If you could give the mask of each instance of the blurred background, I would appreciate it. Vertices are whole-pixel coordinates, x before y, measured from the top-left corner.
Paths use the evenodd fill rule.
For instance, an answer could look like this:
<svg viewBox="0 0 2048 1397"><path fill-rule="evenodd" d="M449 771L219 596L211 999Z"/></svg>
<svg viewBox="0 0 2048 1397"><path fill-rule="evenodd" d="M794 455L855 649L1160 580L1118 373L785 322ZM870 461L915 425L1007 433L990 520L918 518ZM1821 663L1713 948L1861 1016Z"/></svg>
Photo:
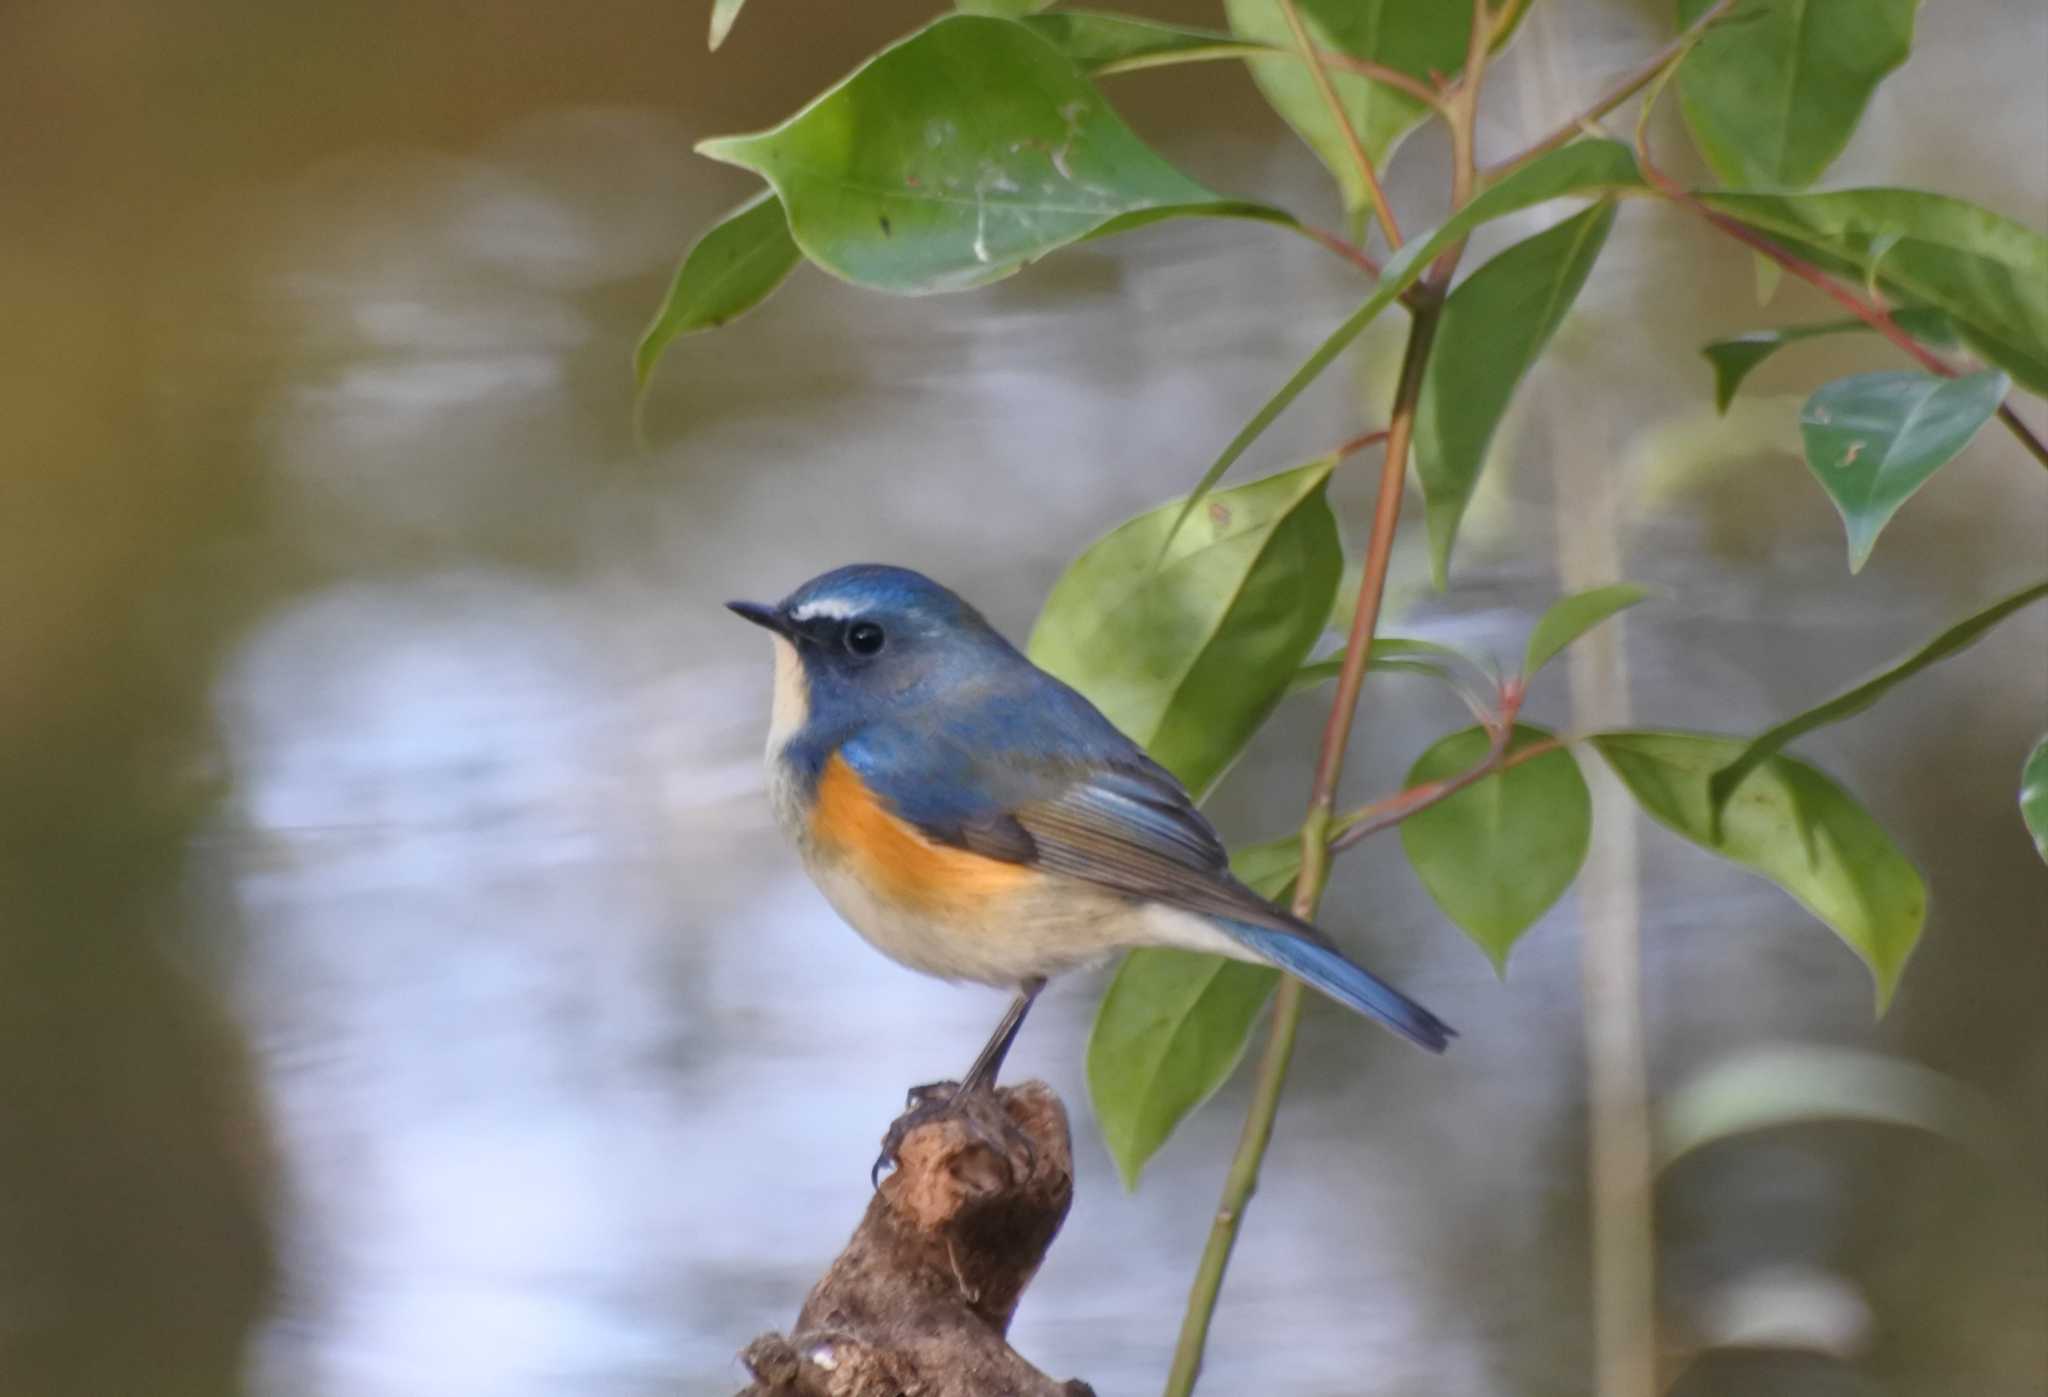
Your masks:
<svg viewBox="0 0 2048 1397"><path fill-rule="evenodd" d="M1169 226L1072 250L982 293L895 301L806 270L743 323L672 347L636 425L628 353L684 246L750 182L689 152L693 139L777 121L932 7L754 4L715 57L698 0L299 3L18 0L0 7L0 825L0 1392L12 1397L370 1397L709 1394L740 1387L739 1346L784 1326L861 1211L874 1144L907 1085L955 1070L1002 1008L998 993L930 983L886 963L840 926L773 832L759 774L768 648L720 608L853 559L902 561L952 582L1019 640L1063 564L1109 525L1180 490L1358 295L1336 259L1253 224ZM1882 1022L1856 959L1780 892L1603 804L1602 885L1639 898L1650 1092L1660 1104L1767 1050L1771 1082L1865 1071L1940 1128L1818 1123L1708 1143L1660 1173L1655 1200L1664 1340L1685 1392L2019 1396L2048 1390L2048 885L2014 811L2017 766L2048 714L2048 614L2039 609L1804 750L1859 793L1930 876L1928 933ZM1753 395L1716 419L1700 340L1819 309L1797 286L1759 310L1748 256L1667 210L1631 205L1576 315L1525 392L1446 596L1404 544L1391 600L1402 630L1514 655L1530 618L1566 584L1621 574L1661 589L1619 632L1614 676L1547 677L1533 717L1749 730L1816 699L2023 580L2048 560L2048 491L2011 439L1992 430L1901 514L1861 578L1846 574L1839 523L1798 459L1796 404L1829 373L1892 365L1876 341L1827 340L1772 361ZM1387 835L1346 857L1326 908L1332 929L1464 1031L1456 1052L1434 1061L1318 1001L1215 1329L1205 1392L1575 1394L1589 1386L1581 897L1569 897L1519 947L1505 984L1434 908ZM1051 991L1012 1061L1056 1086L1075 1114L1080 1196L1012 1334L1023 1353L1108 1395L1155 1390L1243 1107L1241 1081L1198 1114L1126 1195L1093 1134L1081 1062L1099 977ZM1922 8L1912 63L1883 87L1832 183L1921 183L2048 226L2048 13L2032 0L1952 0ZM1141 132L1204 181L1337 220L1326 178L1232 64L1115 78L1108 93ZM1491 83L1481 156L1512 151L1673 31L1667 4L1546 0ZM1232 839L1271 836L1298 818L1323 697L1292 700L1214 802ZM1426 742L1464 721L1435 692L1394 677L1371 683L1347 793L1387 793ZM1394 324L1265 438L1249 466L1289 465L1353 431L1392 375ZM1404 224L1435 220L1441 139L1423 132L1392 171ZM1355 544L1373 470L1337 487ZM1206 5L1152 3L1143 12L1220 24Z"/></svg>

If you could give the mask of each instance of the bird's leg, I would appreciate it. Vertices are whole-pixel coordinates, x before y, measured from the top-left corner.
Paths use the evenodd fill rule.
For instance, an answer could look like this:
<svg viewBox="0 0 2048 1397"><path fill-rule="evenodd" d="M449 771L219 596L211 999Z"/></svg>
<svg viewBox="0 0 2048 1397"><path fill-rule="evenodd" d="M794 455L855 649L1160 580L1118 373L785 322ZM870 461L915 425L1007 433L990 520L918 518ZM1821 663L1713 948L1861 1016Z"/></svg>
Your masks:
<svg viewBox="0 0 2048 1397"><path fill-rule="evenodd" d="M959 1092L964 1093L993 1088L1002 1065L1021 1028L1024 1021L1038 994L1045 988L1045 977L1034 977L1025 981L992 1035L960 1083Z"/></svg>
<svg viewBox="0 0 2048 1397"><path fill-rule="evenodd" d="M882 1151L871 1172L871 1179L878 1180L883 1169L894 1166L900 1145L913 1129L939 1117L956 1114L974 1124L978 1136L1000 1157L1008 1158L1007 1141L992 1138L973 1116L955 1106L972 1095L992 1093L999 1071L1032 1005L1047 983L1042 976L1027 979L961 1082L937 1082L910 1089L906 1112L892 1123L884 1139ZM1030 1139L1013 1128L1007 1132L1023 1142L1028 1169L1036 1164Z"/></svg>

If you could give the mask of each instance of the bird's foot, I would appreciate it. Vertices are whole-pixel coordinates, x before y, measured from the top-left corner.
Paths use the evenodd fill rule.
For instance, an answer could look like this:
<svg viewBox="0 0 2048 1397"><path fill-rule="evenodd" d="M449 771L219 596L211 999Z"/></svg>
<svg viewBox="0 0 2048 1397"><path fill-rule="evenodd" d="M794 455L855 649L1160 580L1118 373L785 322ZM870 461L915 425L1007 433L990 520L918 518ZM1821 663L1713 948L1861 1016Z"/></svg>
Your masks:
<svg viewBox="0 0 2048 1397"><path fill-rule="evenodd" d="M897 1166L899 1150L916 1129L943 1120L955 1120L964 1128L969 1143L982 1147L1001 1164L1013 1182L1019 1175L1017 1156L1022 1155L1022 1176L1029 1176L1036 1168L1036 1149L1029 1135L1013 1121L993 1086L979 1086L963 1091L957 1082L945 1081L912 1088L907 1094L905 1111L892 1122L882 1141L882 1149L871 1170L871 1185L878 1187L883 1173Z"/></svg>

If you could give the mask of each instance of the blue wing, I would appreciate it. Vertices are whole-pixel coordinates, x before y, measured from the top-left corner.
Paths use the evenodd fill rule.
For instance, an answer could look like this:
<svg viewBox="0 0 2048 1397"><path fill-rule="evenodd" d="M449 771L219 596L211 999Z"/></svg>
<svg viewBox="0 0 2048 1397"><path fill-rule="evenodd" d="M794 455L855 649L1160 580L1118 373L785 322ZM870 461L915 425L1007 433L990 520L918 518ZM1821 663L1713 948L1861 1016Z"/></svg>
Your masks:
<svg viewBox="0 0 2048 1397"><path fill-rule="evenodd" d="M865 727L839 749L867 786L930 839L1004 861L1034 865L1131 896L1203 915L1250 951L1433 1051L1442 1051L1453 1032L1432 1014L1346 958L1320 930L1269 903L1231 876L1223 843L1178 782L1076 695L1092 723L1041 710L1024 723L992 724L979 717L975 731L918 730L888 723Z"/></svg>

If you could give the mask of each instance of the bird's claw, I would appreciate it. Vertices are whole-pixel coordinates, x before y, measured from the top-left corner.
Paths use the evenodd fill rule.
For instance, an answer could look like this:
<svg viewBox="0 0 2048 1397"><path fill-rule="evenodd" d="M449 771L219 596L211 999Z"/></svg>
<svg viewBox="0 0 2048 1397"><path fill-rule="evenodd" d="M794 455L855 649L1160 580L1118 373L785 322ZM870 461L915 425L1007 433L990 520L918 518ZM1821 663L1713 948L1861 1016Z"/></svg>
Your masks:
<svg viewBox="0 0 2048 1397"><path fill-rule="evenodd" d="M937 1120L954 1117L964 1125L973 1142L984 1147L1001 1162L1013 1184L1018 1176L1012 1157L1013 1147L1021 1147L1026 1178L1036 1169L1037 1152L1029 1134L1011 1121L996 1099L993 1088L976 1088L971 1095L963 1096L958 1082L945 1081L914 1087L907 1094L905 1112L892 1122L884 1137L881 1152L871 1168L871 1186L878 1188L883 1173L897 1166L901 1145L915 1129ZM983 1099L995 1107L993 1114L999 1125L992 1129L987 1120L988 1112L974 1109Z"/></svg>

